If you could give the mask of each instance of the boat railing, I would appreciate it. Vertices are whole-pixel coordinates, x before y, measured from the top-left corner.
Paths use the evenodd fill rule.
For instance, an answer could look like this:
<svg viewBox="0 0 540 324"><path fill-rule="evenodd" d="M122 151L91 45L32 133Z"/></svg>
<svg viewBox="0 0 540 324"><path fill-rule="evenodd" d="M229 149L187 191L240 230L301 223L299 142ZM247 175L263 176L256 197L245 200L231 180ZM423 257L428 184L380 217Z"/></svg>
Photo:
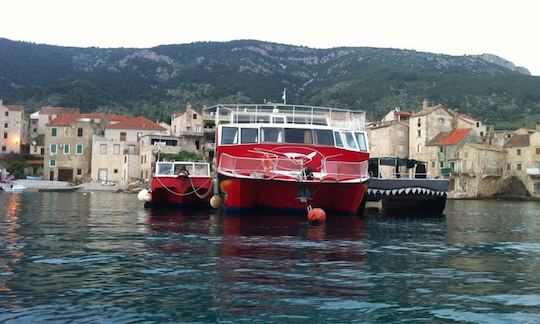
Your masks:
<svg viewBox="0 0 540 324"><path fill-rule="evenodd" d="M321 180L327 180L342 181L362 179L363 180L369 178L368 169L368 161L354 162L334 161L330 161L325 159L322 163Z"/></svg>
<svg viewBox="0 0 540 324"><path fill-rule="evenodd" d="M380 169L379 174L379 176L373 178L388 179L431 179L433 178L430 173L417 173L419 172L412 173L406 172L387 174L381 171Z"/></svg>
<svg viewBox="0 0 540 324"><path fill-rule="evenodd" d="M326 107L299 105L290 105L274 103L267 103L265 104L220 104L212 107L206 108L203 114L206 119L214 119L218 122L226 121L232 123L271 123L328 125L333 127L354 130L363 130L365 127L365 112L356 110L349 110Z"/></svg>
<svg viewBox="0 0 540 324"><path fill-rule="evenodd" d="M169 176L188 175L198 177L210 177L210 167L208 163L204 162L170 161L172 162L156 162L156 176Z"/></svg>
<svg viewBox="0 0 540 324"><path fill-rule="evenodd" d="M239 157L230 155L225 153L221 155L218 165L218 172L237 176L253 178L272 178L281 176L286 177L297 177L302 174L303 165L295 160L284 157L274 156L269 156L257 158L253 157Z"/></svg>

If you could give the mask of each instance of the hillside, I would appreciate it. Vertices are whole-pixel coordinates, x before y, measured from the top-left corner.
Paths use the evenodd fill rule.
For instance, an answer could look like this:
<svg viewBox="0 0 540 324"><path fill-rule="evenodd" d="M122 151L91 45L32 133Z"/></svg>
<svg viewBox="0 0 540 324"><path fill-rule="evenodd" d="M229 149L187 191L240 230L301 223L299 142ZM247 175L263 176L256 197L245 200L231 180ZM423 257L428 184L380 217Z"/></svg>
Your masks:
<svg viewBox="0 0 540 324"><path fill-rule="evenodd" d="M0 99L7 103L23 103L30 112L43 105L78 107L83 111L104 111L137 115L141 114L154 118L165 118L170 112L182 109L188 101L198 107L204 103L280 101L283 87L287 88L289 103L324 105L365 110L369 117L378 118L390 109L398 105L410 110L418 110L424 98L459 110L501 127L532 126L536 120L540 120L540 77L530 76L528 71L494 55L466 56L453 56L395 49L348 47L325 49L316 49L248 40L225 42L206 42L178 45L159 46L149 49L116 48L112 49L62 47L11 41L0 37Z"/></svg>

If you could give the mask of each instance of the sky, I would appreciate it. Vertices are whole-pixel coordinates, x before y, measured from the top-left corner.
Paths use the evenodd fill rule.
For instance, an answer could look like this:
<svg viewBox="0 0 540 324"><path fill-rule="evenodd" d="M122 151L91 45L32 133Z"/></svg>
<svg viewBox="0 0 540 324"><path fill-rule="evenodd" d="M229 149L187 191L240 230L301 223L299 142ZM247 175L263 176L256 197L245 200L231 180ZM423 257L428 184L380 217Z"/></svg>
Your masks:
<svg viewBox="0 0 540 324"><path fill-rule="evenodd" d="M540 1L532 0L444 0L268 0L155 0L149 1L127 0L8 0L0 2L0 36L9 39L64 46L94 47L134 47L145 48L166 44L178 44L202 41L226 41L240 39L251 39L318 48L327 48L345 46L364 46L406 49L454 55L494 54L511 61L516 65L526 67L534 75L540 76L540 42L537 35L540 30Z"/></svg>

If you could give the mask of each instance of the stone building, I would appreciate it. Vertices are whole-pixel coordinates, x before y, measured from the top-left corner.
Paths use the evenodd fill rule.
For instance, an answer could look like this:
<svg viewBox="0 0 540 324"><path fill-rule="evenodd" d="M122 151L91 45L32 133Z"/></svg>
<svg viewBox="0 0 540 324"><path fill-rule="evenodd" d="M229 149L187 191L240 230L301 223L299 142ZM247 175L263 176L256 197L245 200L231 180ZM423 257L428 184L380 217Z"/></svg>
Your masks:
<svg viewBox="0 0 540 324"><path fill-rule="evenodd" d="M138 117L117 122L112 122L105 125L102 134L95 134L93 137L91 171L91 179L100 181L127 182L141 178L148 178L148 173L141 172L141 165L152 158L140 150L141 138L150 134L161 134L166 135L167 130L158 124L144 117Z"/></svg>
<svg viewBox="0 0 540 324"><path fill-rule="evenodd" d="M473 143L465 143L458 151L458 166L451 176L451 184L449 189L453 191L454 197L472 197L491 196L497 193L501 184L501 180L504 174L503 172L506 156L505 151L497 147L485 144Z"/></svg>
<svg viewBox="0 0 540 324"><path fill-rule="evenodd" d="M418 112L411 115L409 119L409 158L425 161L433 161L433 157L424 149L429 141L442 132L448 132L455 129L454 115L441 105L429 107L425 102L423 108ZM438 166L430 164L428 167L428 172L430 172L430 166L438 169ZM439 171L433 170L437 173Z"/></svg>
<svg viewBox="0 0 540 324"><path fill-rule="evenodd" d="M409 126L407 122L393 121L387 121L367 126L367 131L369 139L370 149L370 157L395 157L406 158L409 154Z"/></svg>
<svg viewBox="0 0 540 324"><path fill-rule="evenodd" d="M160 153L179 153L182 148L181 142L184 142L176 136L151 134L140 136L140 154L141 158L140 173L142 179L150 179L155 170L156 156Z"/></svg>
<svg viewBox="0 0 540 324"><path fill-rule="evenodd" d="M4 105L1 99L0 102L0 154L13 153L27 153L28 149L28 140L27 136L28 120L25 115L23 106L19 105Z"/></svg>
<svg viewBox="0 0 540 324"><path fill-rule="evenodd" d="M537 123L536 130L519 129L509 138L504 147L507 151L507 161L505 171L506 175L518 178L524 185L529 194L536 196L540 196L540 128Z"/></svg>
<svg viewBox="0 0 540 324"><path fill-rule="evenodd" d="M423 155L424 157L424 161L428 162L428 169L431 176L442 176L449 175L460 172L461 164L461 158L458 151L467 143L479 143L481 140L477 134L471 129L467 128L468 129L458 129L439 133L427 143L426 143Z"/></svg>
<svg viewBox="0 0 540 324"><path fill-rule="evenodd" d="M45 152L44 141L45 135L47 131L47 124L60 115L68 114L79 113L79 108L54 107L50 106L42 106L39 111L35 112L30 115L28 131L30 144L30 154L43 156Z"/></svg>
<svg viewBox="0 0 540 324"><path fill-rule="evenodd" d="M70 181L84 181L89 179L91 174L92 140L94 135L103 134L105 126L110 122L119 122L125 120L126 117L114 115L96 114L64 114L57 117L47 124L47 130L45 135L44 178L49 180Z"/></svg>
<svg viewBox="0 0 540 324"><path fill-rule="evenodd" d="M181 137L183 141L182 145L184 150L202 153L204 141L204 133L203 129L204 123L202 114L192 108L191 104L186 105L186 111L181 113L173 113L171 117L171 135Z"/></svg>

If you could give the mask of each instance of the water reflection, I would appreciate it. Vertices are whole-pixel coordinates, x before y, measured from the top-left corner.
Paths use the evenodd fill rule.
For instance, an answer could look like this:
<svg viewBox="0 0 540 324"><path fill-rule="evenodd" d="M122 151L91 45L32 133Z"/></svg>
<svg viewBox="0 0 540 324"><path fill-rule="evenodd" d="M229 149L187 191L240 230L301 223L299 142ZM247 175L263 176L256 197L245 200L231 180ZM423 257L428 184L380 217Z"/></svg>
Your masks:
<svg viewBox="0 0 540 324"><path fill-rule="evenodd" d="M102 193L25 193L20 195L0 195L0 321L58 321L125 322L136 320L155 322L205 322L228 321L290 322L301 321L339 322L450 321L503 321L516 313L522 321L535 322L540 319L536 315L540 302L540 276L537 270L540 257L540 221L537 216L538 204L521 203L449 201L445 218L395 217L330 217L323 226L310 226L304 217L275 214L243 216L226 216L208 211L183 211L176 209L144 210L134 195Z"/></svg>

